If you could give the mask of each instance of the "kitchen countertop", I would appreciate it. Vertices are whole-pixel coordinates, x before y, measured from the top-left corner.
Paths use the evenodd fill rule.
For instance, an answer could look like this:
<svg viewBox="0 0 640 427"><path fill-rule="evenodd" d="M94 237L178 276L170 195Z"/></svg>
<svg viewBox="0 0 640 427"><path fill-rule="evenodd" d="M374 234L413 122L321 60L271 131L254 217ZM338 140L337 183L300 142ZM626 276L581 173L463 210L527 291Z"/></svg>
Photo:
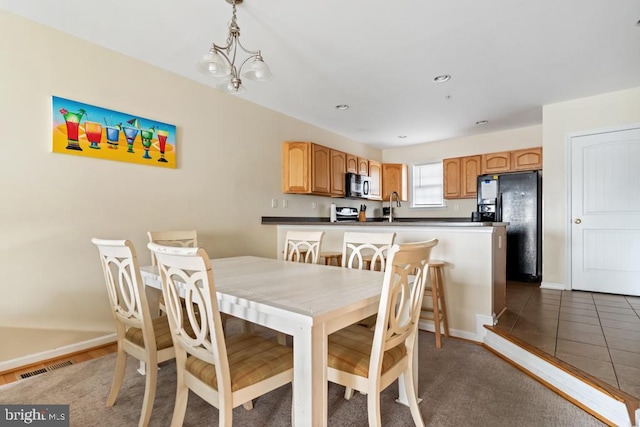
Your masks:
<svg viewBox="0 0 640 427"><path fill-rule="evenodd" d="M425 217L421 218L415 217L396 218L392 223L382 218L368 218L366 222L352 221L344 221L330 222L329 217L263 217L261 223L265 225L315 225L332 226L337 225L360 226L379 226L383 227L394 226L415 226L442 227L484 227L505 226L509 224L505 222L473 222L469 219L465 218L429 218Z"/></svg>

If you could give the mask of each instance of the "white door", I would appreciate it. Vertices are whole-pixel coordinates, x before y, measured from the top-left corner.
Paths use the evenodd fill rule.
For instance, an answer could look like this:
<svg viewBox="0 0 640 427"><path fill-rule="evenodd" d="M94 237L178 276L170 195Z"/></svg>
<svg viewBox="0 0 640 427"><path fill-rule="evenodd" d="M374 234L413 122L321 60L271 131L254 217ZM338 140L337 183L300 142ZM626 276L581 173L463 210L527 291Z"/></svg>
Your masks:
<svg viewBox="0 0 640 427"><path fill-rule="evenodd" d="M640 295L640 128L636 128L571 138L571 282L572 289L628 295Z"/></svg>

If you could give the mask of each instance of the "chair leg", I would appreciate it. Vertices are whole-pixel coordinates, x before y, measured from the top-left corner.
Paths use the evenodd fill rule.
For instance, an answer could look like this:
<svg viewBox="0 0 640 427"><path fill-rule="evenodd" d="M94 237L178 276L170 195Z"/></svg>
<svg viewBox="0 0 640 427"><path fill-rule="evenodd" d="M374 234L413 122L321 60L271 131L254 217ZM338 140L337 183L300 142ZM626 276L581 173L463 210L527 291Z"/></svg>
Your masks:
<svg viewBox="0 0 640 427"><path fill-rule="evenodd" d="M253 402L252 400L248 400L250 401L244 403L243 406L245 410L252 410L253 408Z"/></svg>
<svg viewBox="0 0 640 427"><path fill-rule="evenodd" d="M367 395L368 422L370 427L381 427L380 400L379 390L375 392L368 392Z"/></svg>
<svg viewBox="0 0 640 427"><path fill-rule="evenodd" d="M178 371L177 378L176 397L175 401L173 414L171 422L171 427L180 427L183 425L186 412L189 390L185 384L183 375Z"/></svg>
<svg viewBox="0 0 640 427"><path fill-rule="evenodd" d="M420 412L418 405L417 393L413 385L413 370L410 363L403 374L404 378L405 391L407 398L412 417L416 426L421 427L425 427L424 421Z"/></svg>
<svg viewBox="0 0 640 427"><path fill-rule="evenodd" d="M144 427L148 426L152 411L155 397L157 380L157 374L158 370L157 361L148 361L149 368L146 373L145 390L139 426Z"/></svg>
<svg viewBox="0 0 640 427"><path fill-rule="evenodd" d="M349 400L353 397L354 393L354 391L352 388L346 387L345 390L344 396L345 400Z"/></svg>
<svg viewBox="0 0 640 427"><path fill-rule="evenodd" d="M114 404L120 389L122 385L125 373L127 356L123 349L119 347L117 351L116 365L114 377L109 395L107 401L106 406L110 408Z"/></svg>

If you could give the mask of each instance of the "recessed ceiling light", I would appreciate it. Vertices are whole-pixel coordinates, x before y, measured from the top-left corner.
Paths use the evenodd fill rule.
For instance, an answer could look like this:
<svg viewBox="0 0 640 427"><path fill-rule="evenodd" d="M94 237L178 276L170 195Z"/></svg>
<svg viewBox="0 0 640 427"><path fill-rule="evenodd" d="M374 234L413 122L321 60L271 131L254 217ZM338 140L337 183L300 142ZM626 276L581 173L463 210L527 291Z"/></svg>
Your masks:
<svg viewBox="0 0 640 427"><path fill-rule="evenodd" d="M488 120L481 120L474 123L477 125L483 125L488 124Z"/></svg>
<svg viewBox="0 0 640 427"><path fill-rule="evenodd" d="M404 139L408 136L404 135L399 135L398 138L403 139Z"/></svg>
<svg viewBox="0 0 640 427"><path fill-rule="evenodd" d="M446 82L447 81L451 79L451 76L446 74L441 75L437 76L433 79L433 82L440 83Z"/></svg>
<svg viewBox="0 0 640 427"><path fill-rule="evenodd" d="M345 110L349 109L349 105L345 104L339 104L338 106L337 104L335 108L339 110Z"/></svg>

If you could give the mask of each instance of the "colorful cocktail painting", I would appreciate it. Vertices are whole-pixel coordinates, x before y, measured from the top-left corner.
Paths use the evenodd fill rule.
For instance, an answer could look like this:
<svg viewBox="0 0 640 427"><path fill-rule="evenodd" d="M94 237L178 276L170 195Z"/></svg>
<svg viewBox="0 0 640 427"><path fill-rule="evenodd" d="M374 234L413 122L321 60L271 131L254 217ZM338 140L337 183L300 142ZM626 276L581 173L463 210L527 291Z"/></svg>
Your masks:
<svg viewBox="0 0 640 427"><path fill-rule="evenodd" d="M53 115L52 144L53 152L78 155L80 156L114 160L172 168L176 168L176 126L126 113L107 109L59 97L52 96ZM120 144L126 144L127 150L118 150ZM110 149L102 151L103 145ZM143 155L135 154L143 151Z"/></svg>
<svg viewBox="0 0 640 427"><path fill-rule="evenodd" d="M88 157L169 168L175 168L177 148L176 139L176 126L131 114L108 109L52 95L52 152L70 154L83 157Z"/></svg>

